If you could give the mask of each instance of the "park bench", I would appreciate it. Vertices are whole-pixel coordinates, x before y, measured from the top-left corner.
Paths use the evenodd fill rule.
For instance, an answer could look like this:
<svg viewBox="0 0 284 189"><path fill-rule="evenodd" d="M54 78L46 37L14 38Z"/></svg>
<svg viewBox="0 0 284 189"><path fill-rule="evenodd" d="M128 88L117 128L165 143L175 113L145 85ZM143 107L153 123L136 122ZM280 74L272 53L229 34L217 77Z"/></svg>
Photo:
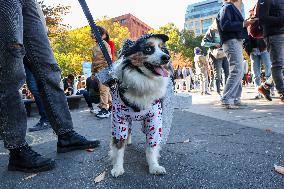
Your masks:
<svg viewBox="0 0 284 189"><path fill-rule="evenodd" d="M78 109L80 106L81 98L83 98L83 95L73 95L71 96L67 96L67 100L68 104L70 110L74 109ZM35 104L35 103L34 99L23 99L23 100L27 114L28 117L32 116L31 115L32 110L33 108L33 104Z"/></svg>

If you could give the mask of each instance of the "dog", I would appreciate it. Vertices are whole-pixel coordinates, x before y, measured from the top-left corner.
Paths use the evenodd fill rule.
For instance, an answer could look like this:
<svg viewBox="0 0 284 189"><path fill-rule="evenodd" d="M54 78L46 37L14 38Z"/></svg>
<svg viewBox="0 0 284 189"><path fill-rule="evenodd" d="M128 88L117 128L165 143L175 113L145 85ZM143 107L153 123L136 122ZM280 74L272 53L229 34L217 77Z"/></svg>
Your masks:
<svg viewBox="0 0 284 189"><path fill-rule="evenodd" d="M113 100L112 113L112 140L110 146L110 156L113 166L111 173L113 177L118 177L124 173L123 162L125 148L127 144L131 143L131 125L132 121L142 121L143 130L146 135L146 159L149 166L149 172L152 174L166 174L165 168L159 165L159 159L160 143L162 139L162 109L161 100L166 94L167 88L170 78L170 56L165 44L169 39L167 35L161 34L147 34L142 36L136 41L128 41L123 47L118 61L114 63L113 72L118 81L115 87L111 87L111 91Z"/></svg>

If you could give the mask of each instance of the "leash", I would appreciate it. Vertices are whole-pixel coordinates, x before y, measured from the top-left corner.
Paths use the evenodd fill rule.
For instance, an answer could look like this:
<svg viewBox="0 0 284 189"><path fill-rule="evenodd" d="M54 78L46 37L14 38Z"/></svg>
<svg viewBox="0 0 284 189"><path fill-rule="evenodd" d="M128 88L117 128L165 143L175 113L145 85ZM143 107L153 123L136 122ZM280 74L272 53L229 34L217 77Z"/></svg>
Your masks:
<svg viewBox="0 0 284 189"><path fill-rule="evenodd" d="M95 37L102 52L105 59L106 60L109 67L109 68L112 67L112 61L110 55L109 55L107 50L103 42L102 38L100 34L97 26L92 16L87 4L85 0L78 0L88 21L91 28L91 31L92 33Z"/></svg>

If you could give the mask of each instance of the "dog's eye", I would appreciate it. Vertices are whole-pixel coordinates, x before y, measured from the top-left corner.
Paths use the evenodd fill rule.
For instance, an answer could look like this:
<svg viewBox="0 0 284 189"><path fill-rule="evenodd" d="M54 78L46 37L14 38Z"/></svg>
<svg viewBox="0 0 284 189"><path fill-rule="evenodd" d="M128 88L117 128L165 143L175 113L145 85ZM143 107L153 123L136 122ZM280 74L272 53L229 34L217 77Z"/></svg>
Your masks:
<svg viewBox="0 0 284 189"><path fill-rule="evenodd" d="M169 54L169 52L167 48L165 47L161 47L161 50L167 54Z"/></svg>
<svg viewBox="0 0 284 189"><path fill-rule="evenodd" d="M144 51L147 55L148 54L153 52L153 48L150 46L146 47L145 46Z"/></svg>

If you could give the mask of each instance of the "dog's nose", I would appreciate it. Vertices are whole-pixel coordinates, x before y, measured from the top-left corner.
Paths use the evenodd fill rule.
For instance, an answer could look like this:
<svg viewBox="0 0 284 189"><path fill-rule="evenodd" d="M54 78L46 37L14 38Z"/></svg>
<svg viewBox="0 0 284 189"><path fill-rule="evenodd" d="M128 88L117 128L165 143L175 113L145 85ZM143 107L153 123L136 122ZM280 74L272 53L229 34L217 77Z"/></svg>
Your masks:
<svg viewBox="0 0 284 189"><path fill-rule="evenodd" d="M168 55L162 55L161 58L161 60L163 64L167 64L169 62L170 58L170 56Z"/></svg>

